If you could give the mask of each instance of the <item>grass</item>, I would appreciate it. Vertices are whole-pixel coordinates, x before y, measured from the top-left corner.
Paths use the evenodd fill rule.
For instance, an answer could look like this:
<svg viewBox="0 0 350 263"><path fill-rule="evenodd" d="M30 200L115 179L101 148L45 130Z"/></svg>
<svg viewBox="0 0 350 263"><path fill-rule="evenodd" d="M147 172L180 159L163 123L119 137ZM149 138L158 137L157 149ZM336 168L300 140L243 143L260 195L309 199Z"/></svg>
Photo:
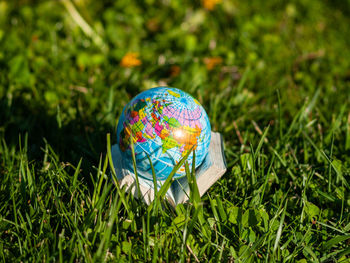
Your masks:
<svg viewBox="0 0 350 263"><path fill-rule="evenodd" d="M350 199L349 190L350 168L350 54L349 1L319 1L309 0L277 1L222 1L209 10L205 8L205 2L163 1L31 1L0 1L0 261L57 261L61 262L86 261L219 262L350 262ZM189 204L182 204L173 209L162 198L163 189L158 189L158 199L148 207L112 182L109 146L116 141L115 131L118 118L124 105L137 93L161 84L180 88L196 97L207 110L213 129L222 133L225 139L225 151L228 167L227 172L201 199L193 184Z"/></svg>

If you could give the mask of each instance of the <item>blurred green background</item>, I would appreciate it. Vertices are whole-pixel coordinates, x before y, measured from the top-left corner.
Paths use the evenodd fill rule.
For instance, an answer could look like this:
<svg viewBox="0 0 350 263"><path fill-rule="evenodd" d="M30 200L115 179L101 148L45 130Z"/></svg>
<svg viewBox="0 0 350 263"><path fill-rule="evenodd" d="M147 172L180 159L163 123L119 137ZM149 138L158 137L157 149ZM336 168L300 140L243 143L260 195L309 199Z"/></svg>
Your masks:
<svg viewBox="0 0 350 263"><path fill-rule="evenodd" d="M139 92L161 84L182 89L197 98L207 111L213 129L224 135L228 172L203 198L205 226L197 220L189 243L200 261L242 259L249 261L281 261L284 256L300 262L330 260L331 255L338 259L349 254L347 239L349 229L350 127L350 0L237 1L217 0L176 1L166 0L121 0L117 1L67 0L56 1L0 0L0 198L2 221L0 216L0 250L3 260L18 258L30 261L43 255L62 258L57 245L62 229L66 229L66 259L83 258L91 253L97 261L105 251L138 261L144 251L148 251L143 260L150 260L151 251L159 251L142 238L144 218L130 215L128 208L142 214L147 209L134 201L123 205L128 212L123 209L115 226L122 229L107 246L95 254L103 237L108 216L102 211L97 224L89 221L95 214L94 205L88 197L96 194L94 175L101 155L106 153L106 134L111 133L114 144L117 120L125 104ZM176 223L186 218L178 209L177 216L166 213L153 220L160 220L160 258L176 261L183 255L194 260L192 252L181 250L183 225ZM30 189L18 180L25 166L35 177L39 196L47 202L42 211L40 200L30 199L37 208L21 219L12 211L27 211ZM34 226L48 221L46 235L31 236L23 230L25 226ZM49 192L46 180L58 187L58 195L68 208L63 213ZM76 245L80 231L87 234L83 242L87 252ZM72 222L62 217L65 212L78 220L79 232ZM79 175L81 186L71 186L72 176ZM237 215L242 213L250 218L240 225ZM74 169L82 157L81 174ZM87 211L79 207L80 199L87 203ZM287 213L282 203L285 198L289 200ZM276 234L279 225L284 226L285 232ZM204 237L199 226L211 233ZM77 191L73 204L69 193ZM45 213L46 207L51 207L53 215ZM158 235L148 229L154 241ZM115 192L108 192L111 201ZM93 242L89 233L94 233ZM56 178L62 172L64 176Z"/></svg>
<svg viewBox="0 0 350 263"><path fill-rule="evenodd" d="M29 132L29 138L38 146L45 136L50 143L57 144L63 155L67 149L59 140L68 141L73 148L84 148L88 152L102 150L94 143L89 146L81 141L81 137L114 131L118 115L125 104L140 91L162 84L181 88L199 99L208 112L215 130L231 135L233 131L232 120L238 120L242 130L247 129L251 118L265 126L274 118L277 102L276 90L280 91L284 120L290 120L306 99L318 92L319 107L317 113L325 123L331 120L331 112L336 111L344 101L349 101L350 53L349 1L318 1L308 0L286 1L219 1L215 0L197 1L91 1L87 0L67 1L24 1L0 1L0 91L1 105L0 128L9 140L18 141L18 133ZM138 63L130 65L121 64L122 58L130 53L136 55ZM82 151L78 151L70 154L81 155ZM239 84L246 72L244 83Z"/></svg>

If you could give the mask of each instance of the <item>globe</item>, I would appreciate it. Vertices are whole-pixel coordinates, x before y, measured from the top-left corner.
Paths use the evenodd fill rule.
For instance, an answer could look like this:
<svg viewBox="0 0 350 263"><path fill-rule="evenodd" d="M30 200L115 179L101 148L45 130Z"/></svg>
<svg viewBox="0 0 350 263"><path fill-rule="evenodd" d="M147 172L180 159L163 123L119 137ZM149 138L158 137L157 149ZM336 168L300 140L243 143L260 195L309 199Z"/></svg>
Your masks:
<svg viewBox="0 0 350 263"><path fill-rule="evenodd" d="M134 172L132 156L131 144L133 144L135 154L137 174L146 179L153 180L152 168L149 161L152 162L157 180L163 180L167 179L174 167L190 151L188 158L189 167L192 167L193 159L193 150L195 153L195 165L196 169L203 161L209 152L209 147L211 136L211 126L207 115L204 109L196 99L179 89L168 87L157 87L145 91L139 94L130 101L124 108L119 120L117 128L117 143L120 149L124 164L124 168L128 170L132 173ZM174 178L179 178L185 176L185 168L183 164L174 175Z"/></svg>

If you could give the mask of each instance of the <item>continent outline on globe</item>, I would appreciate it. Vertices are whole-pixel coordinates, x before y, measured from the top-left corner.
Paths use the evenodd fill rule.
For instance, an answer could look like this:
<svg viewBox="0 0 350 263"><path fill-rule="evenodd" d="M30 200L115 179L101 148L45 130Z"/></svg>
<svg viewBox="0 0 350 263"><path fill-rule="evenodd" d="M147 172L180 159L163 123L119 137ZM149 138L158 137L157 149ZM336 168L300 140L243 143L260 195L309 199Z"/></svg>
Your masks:
<svg viewBox="0 0 350 263"><path fill-rule="evenodd" d="M141 93L131 100L124 108L118 124L117 133L118 144L123 156L130 160L131 154L130 145L132 137L134 147L138 174L148 179L152 179L148 157L149 156L156 171L157 179L162 180L166 179L172 169L192 148L196 153L196 162L195 166L198 167L208 153L211 129L209 120L205 111L198 101L188 94L179 89L168 87L158 87L147 90ZM179 170L174 177L181 177L185 175L185 170L183 165ZM132 163L129 160L126 167L131 171L133 171ZM192 152L188 159L190 165L192 162Z"/></svg>

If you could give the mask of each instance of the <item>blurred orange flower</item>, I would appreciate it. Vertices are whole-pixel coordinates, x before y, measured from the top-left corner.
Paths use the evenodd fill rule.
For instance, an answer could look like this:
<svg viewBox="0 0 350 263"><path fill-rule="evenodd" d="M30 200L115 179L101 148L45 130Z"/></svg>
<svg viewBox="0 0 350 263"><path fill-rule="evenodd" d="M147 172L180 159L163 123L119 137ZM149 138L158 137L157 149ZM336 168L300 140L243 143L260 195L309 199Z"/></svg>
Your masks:
<svg viewBox="0 0 350 263"><path fill-rule="evenodd" d="M159 25L159 21L155 18L153 18L149 20L146 23L146 25L147 29L151 31L151 32L155 32L158 31L160 26Z"/></svg>
<svg viewBox="0 0 350 263"><path fill-rule="evenodd" d="M214 69L216 66L222 63L222 58L220 57L210 57L208 58L204 58L204 62L205 64L207 69L210 70Z"/></svg>
<svg viewBox="0 0 350 263"><path fill-rule="evenodd" d="M205 8L208 10L213 10L217 4L221 3L223 1L221 0L202 0L202 4L204 7Z"/></svg>
<svg viewBox="0 0 350 263"><path fill-rule="evenodd" d="M170 75L171 77L175 77L179 75L181 71L181 68L179 66L175 65L173 65L172 67L171 65L170 71Z"/></svg>
<svg viewBox="0 0 350 263"><path fill-rule="evenodd" d="M127 53L122 59L120 63L121 66L124 67L128 68L138 66L142 64L141 60L139 59L138 58L139 54L137 53Z"/></svg>

